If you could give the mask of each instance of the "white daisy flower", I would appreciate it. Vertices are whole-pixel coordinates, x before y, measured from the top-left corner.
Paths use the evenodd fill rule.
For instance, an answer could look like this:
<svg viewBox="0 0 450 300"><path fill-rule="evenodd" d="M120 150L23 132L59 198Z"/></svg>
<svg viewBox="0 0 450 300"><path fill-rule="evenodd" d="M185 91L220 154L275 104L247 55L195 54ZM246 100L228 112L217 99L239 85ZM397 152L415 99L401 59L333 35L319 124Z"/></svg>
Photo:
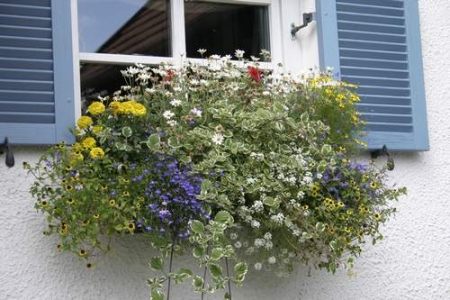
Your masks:
<svg viewBox="0 0 450 300"><path fill-rule="evenodd" d="M202 115L202 110L197 108L192 108L194 109L191 109L190 113L196 117L200 118Z"/></svg>
<svg viewBox="0 0 450 300"><path fill-rule="evenodd" d="M235 49L235 57L238 58L243 58L243 56L245 52L246 51L237 49L236 51Z"/></svg>
<svg viewBox="0 0 450 300"><path fill-rule="evenodd" d="M260 226L260 222L256 220L252 220L251 222L251 226L254 228L259 228Z"/></svg>
<svg viewBox="0 0 450 300"><path fill-rule="evenodd" d="M224 139L223 135L219 133L215 133L213 137L212 138L212 142L217 145L221 145L223 143Z"/></svg>
<svg viewBox="0 0 450 300"><path fill-rule="evenodd" d="M173 120L168 120L167 122L169 126L173 127L177 125L177 121Z"/></svg>
<svg viewBox="0 0 450 300"><path fill-rule="evenodd" d="M166 120L170 120L174 115L174 113L169 110L167 110L163 113L163 116Z"/></svg>
<svg viewBox="0 0 450 300"><path fill-rule="evenodd" d="M175 107L176 107L180 106L182 102L180 101L182 100L174 99L170 101L170 104Z"/></svg>

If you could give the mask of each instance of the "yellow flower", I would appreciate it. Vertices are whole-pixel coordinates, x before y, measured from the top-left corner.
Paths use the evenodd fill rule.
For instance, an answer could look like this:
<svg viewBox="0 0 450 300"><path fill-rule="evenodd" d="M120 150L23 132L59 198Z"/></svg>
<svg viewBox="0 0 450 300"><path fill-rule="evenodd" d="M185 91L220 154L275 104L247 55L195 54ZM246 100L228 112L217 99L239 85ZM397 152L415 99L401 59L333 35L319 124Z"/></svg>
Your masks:
<svg viewBox="0 0 450 300"><path fill-rule="evenodd" d="M95 147L91 149L90 153L90 157L93 159L97 159L102 158L104 157L104 153L103 149L98 147Z"/></svg>
<svg viewBox="0 0 450 300"><path fill-rule="evenodd" d="M118 113L125 114L132 114L134 110L135 99L130 101L122 102L120 106L119 105Z"/></svg>
<svg viewBox="0 0 450 300"><path fill-rule="evenodd" d="M83 145L77 142L78 143L73 144L72 146L72 150L74 153L78 151L82 151L83 149Z"/></svg>
<svg viewBox="0 0 450 300"><path fill-rule="evenodd" d="M109 205L112 207L114 207L116 203L117 202L113 199L112 198L109 202Z"/></svg>
<svg viewBox="0 0 450 300"><path fill-rule="evenodd" d="M99 125L95 125L94 127L93 125L92 132L93 134L97 135L103 130L103 126Z"/></svg>
<svg viewBox="0 0 450 300"><path fill-rule="evenodd" d="M93 217L95 219L99 219L100 217L100 215L98 214L94 214Z"/></svg>
<svg viewBox="0 0 450 300"><path fill-rule="evenodd" d="M134 231L135 229L135 224L133 223L128 223L127 225L127 229L130 231Z"/></svg>
<svg viewBox="0 0 450 300"><path fill-rule="evenodd" d="M115 101L113 102L111 102L109 106L114 114L118 113L120 110L121 106L121 102Z"/></svg>
<svg viewBox="0 0 450 300"><path fill-rule="evenodd" d="M133 111L134 115L139 116L145 116L146 114L146 107L143 105L139 103L135 103L133 109Z"/></svg>
<svg viewBox="0 0 450 300"><path fill-rule="evenodd" d="M82 258L83 257L87 255L87 251L83 249L82 248L79 252L79 254Z"/></svg>
<svg viewBox="0 0 450 300"><path fill-rule="evenodd" d="M89 116L82 116L78 119L77 124L80 129L84 129L90 127L88 126L92 125L93 121Z"/></svg>
<svg viewBox="0 0 450 300"><path fill-rule="evenodd" d="M378 213L376 213L373 215L375 220L377 221L381 220L381 215Z"/></svg>
<svg viewBox="0 0 450 300"><path fill-rule="evenodd" d="M96 145L96 141L95 139L91 137L88 137L86 138L81 142L84 148L86 149L90 149L95 147Z"/></svg>
<svg viewBox="0 0 450 300"><path fill-rule="evenodd" d="M88 108L88 112L92 115L98 115L104 112L105 110L105 105L103 103L99 102L93 102Z"/></svg>

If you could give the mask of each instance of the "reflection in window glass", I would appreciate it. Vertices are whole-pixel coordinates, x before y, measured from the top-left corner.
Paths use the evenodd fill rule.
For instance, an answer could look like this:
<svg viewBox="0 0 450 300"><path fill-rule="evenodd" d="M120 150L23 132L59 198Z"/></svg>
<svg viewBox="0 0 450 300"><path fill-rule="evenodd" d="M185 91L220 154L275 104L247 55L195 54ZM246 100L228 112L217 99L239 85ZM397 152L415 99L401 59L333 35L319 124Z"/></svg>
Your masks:
<svg viewBox="0 0 450 300"><path fill-rule="evenodd" d="M121 86L126 85L126 81L121 74L120 70L125 70L128 66L120 65L90 64L81 64L80 69L81 95L83 106L83 110L93 101L98 99L98 96L111 96L115 91L120 90Z"/></svg>
<svg viewBox="0 0 450 300"><path fill-rule="evenodd" d="M233 55L236 49L245 50L245 57L258 56L262 49L270 50L269 45L268 6L245 5L217 3L211 2L191 1L193 2L185 2L185 18L187 57L201 57L197 50L201 48L207 49L207 55L217 54L222 55L228 54Z"/></svg>
<svg viewBox="0 0 450 300"><path fill-rule="evenodd" d="M170 10L169 4L171 0L78 0L79 47L81 52L121 54L149 55L158 56L171 56L170 39L170 18L169 14Z"/></svg>

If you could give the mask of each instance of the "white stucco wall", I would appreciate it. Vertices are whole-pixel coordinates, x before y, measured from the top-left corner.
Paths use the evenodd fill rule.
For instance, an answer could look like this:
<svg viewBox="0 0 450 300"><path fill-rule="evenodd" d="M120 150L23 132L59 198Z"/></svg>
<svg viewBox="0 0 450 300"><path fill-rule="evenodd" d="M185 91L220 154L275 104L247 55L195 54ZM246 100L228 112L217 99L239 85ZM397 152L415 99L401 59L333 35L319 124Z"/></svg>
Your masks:
<svg viewBox="0 0 450 300"><path fill-rule="evenodd" d="M384 229L386 239L375 247L369 245L355 266L356 278L350 278L343 272L333 275L301 267L288 279L275 278L266 274L251 273L243 289L234 289L234 299L282 300L315 300L340 299L353 300L376 299L418 299L450 299L450 123L448 119L450 113L450 0L420 0L420 6L423 53L431 151L422 153L396 154L396 169L391 174L391 181L408 187L410 193L397 204L398 213ZM45 226L42 216L37 214L33 207L33 201L28 194L29 184L33 181L21 168L22 161L35 161L40 149L32 148L15 149L16 167L8 169L0 162L0 300L63 299L99 300L104 299L119 300L149 299L145 280L151 273L146 263L151 255L148 245L144 242L129 236L117 239L114 246L115 252L101 260L100 265L93 269L87 269L82 261L67 254L61 254L56 251L57 237L45 237L41 234ZM188 288L177 288L172 299L200 299L199 295L190 293Z"/></svg>

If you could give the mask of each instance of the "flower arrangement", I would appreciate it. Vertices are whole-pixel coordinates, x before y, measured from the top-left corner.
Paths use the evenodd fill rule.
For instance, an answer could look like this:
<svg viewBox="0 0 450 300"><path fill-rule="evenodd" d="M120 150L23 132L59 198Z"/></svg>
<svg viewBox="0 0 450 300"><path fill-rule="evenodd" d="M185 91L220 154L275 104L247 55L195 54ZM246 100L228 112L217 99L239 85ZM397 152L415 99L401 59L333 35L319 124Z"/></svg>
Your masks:
<svg viewBox="0 0 450 300"><path fill-rule="evenodd" d="M30 192L37 199L36 208L46 214L49 227L46 234L56 233L61 237L57 249L70 251L87 260L90 267L92 256L109 250L109 240L120 233L144 233L162 255L151 259L151 267L164 273L149 280L152 299L164 299L163 284L172 280L178 283L191 276L194 290L203 293L227 288L232 283L242 285L249 265L256 270L269 269L282 276L290 273L297 263L311 264L334 273L338 267L352 268L353 258L360 254L362 245L369 237L374 243L383 237L378 228L395 212L388 202L398 198L406 190L388 187L385 182L385 169L379 168L372 162L365 164L356 161L354 156L364 143L355 138L360 134L362 122L355 107L359 99L352 86L334 79L331 72L307 74L296 76L261 69L257 61L231 61L229 56L212 55L202 64L187 63L180 69L166 63L154 68L142 65L130 67L122 72L128 84L113 95L91 103L86 112L78 121L75 133L77 141L74 145L59 144L49 149L35 166L25 166L37 178ZM172 270L172 255L189 251L205 271L203 275L195 275L189 269ZM205 281L206 269L210 272L211 282ZM232 261L234 265L231 272L228 267Z"/></svg>

